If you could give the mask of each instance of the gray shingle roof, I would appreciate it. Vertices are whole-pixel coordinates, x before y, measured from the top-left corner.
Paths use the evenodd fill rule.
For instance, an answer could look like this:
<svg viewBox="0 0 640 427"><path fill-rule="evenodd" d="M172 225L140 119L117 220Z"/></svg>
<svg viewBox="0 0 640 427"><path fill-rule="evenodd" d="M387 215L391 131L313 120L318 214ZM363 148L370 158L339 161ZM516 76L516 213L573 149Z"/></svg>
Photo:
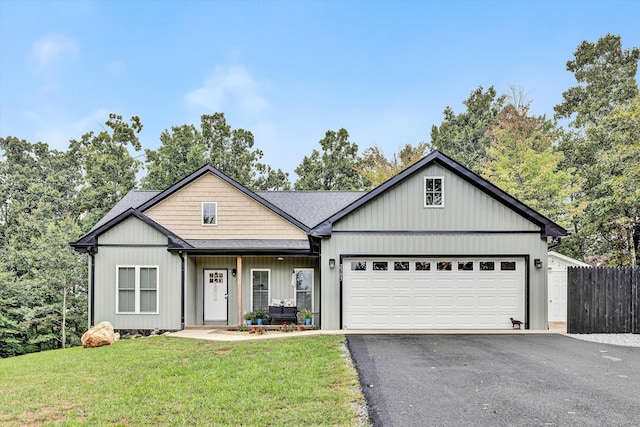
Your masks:
<svg viewBox="0 0 640 427"><path fill-rule="evenodd" d="M257 194L304 224L310 228L312 228L318 224L352 203L367 193L363 191L256 191Z"/></svg>
<svg viewBox="0 0 640 427"><path fill-rule="evenodd" d="M258 195L310 228L318 224L366 194L362 191L256 191ZM97 223L93 226L92 231L113 219L130 208L138 208L162 192L157 190L133 190L128 193Z"/></svg>
<svg viewBox="0 0 640 427"><path fill-rule="evenodd" d="M106 223L115 218L126 211L130 208L136 208L160 193L160 191L154 190L132 190L123 197L109 212L92 227L91 232Z"/></svg>

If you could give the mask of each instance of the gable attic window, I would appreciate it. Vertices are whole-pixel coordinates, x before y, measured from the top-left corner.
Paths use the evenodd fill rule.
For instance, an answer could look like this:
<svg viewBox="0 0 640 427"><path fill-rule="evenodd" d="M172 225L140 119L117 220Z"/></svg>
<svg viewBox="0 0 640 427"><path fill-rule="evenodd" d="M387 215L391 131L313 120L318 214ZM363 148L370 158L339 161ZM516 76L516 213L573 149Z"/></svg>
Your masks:
<svg viewBox="0 0 640 427"><path fill-rule="evenodd" d="M444 207L443 177L425 177L424 184L424 207Z"/></svg>
<svg viewBox="0 0 640 427"><path fill-rule="evenodd" d="M202 225L217 225L217 202L202 202Z"/></svg>

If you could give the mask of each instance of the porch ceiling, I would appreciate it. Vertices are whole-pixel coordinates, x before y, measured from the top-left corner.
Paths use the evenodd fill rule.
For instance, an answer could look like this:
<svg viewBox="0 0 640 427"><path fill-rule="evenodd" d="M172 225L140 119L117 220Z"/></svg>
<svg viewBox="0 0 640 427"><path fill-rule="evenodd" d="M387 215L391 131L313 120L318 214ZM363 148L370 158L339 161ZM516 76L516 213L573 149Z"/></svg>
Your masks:
<svg viewBox="0 0 640 427"><path fill-rule="evenodd" d="M249 254L253 253L268 254L311 254L311 247L308 239L206 239L187 239L184 241L193 247L185 251L190 252L206 254Z"/></svg>

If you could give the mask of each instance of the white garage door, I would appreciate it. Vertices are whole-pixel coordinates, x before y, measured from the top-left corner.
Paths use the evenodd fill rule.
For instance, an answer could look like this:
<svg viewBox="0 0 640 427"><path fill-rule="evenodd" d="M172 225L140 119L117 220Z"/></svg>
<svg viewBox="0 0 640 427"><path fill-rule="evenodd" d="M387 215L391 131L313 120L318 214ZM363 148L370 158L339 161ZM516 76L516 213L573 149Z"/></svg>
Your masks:
<svg viewBox="0 0 640 427"><path fill-rule="evenodd" d="M343 263L343 327L347 329L512 329L511 317L524 321L525 303L525 264L523 258L344 258Z"/></svg>

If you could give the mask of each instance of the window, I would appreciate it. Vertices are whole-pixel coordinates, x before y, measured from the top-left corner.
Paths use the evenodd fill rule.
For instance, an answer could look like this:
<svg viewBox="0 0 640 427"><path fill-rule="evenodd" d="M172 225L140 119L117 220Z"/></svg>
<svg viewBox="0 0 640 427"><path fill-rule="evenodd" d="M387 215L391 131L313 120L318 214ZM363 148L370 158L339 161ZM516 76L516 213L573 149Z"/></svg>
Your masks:
<svg viewBox="0 0 640 427"><path fill-rule="evenodd" d="M394 262L394 270L397 271L408 271L409 269L409 262L407 261L404 261L400 262Z"/></svg>
<svg viewBox="0 0 640 427"><path fill-rule="evenodd" d="M418 271L430 271L431 263L429 262L415 262L415 270Z"/></svg>
<svg viewBox="0 0 640 427"><path fill-rule="evenodd" d="M452 262L438 262L437 265L437 270L440 271L451 271L452 269Z"/></svg>
<svg viewBox="0 0 640 427"><path fill-rule="evenodd" d="M356 262L351 262L351 270L354 271L366 271L366 269L367 263L363 261L361 262Z"/></svg>
<svg viewBox="0 0 640 427"><path fill-rule="evenodd" d="M482 262L481 260L480 265L480 271L494 271L495 269L495 263L492 261L488 261Z"/></svg>
<svg viewBox="0 0 640 427"><path fill-rule="evenodd" d="M147 314L158 314L158 267L154 266L117 266L117 282L116 313Z"/></svg>
<svg viewBox="0 0 640 427"><path fill-rule="evenodd" d="M473 263L472 261L466 262L462 261L464 262L458 262L458 271L473 271Z"/></svg>
<svg viewBox="0 0 640 427"><path fill-rule="evenodd" d="M424 191L425 195L424 200L424 207L444 207L443 179L443 177L425 177L425 186Z"/></svg>
<svg viewBox="0 0 640 427"><path fill-rule="evenodd" d="M388 263L386 262L373 262L373 270L376 271L387 271L388 269Z"/></svg>
<svg viewBox="0 0 640 427"><path fill-rule="evenodd" d="M268 311L269 301L270 275L270 270L266 269L251 269L252 297L252 311L256 311L261 310Z"/></svg>
<svg viewBox="0 0 640 427"><path fill-rule="evenodd" d="M202 202L202 225L217 225L217 202Z"/></svg>
<svg viewBox="0 0 640 427"><path fill-rule="evenodd" d="M296 269L294 270L296 285L296 293L295 298L297 309L302 310L306 309L313 312L313 297L314 275L314 269Z"/></svg>
<svg viewBox="0 0 640 427"><path fill-rule="evenodd" d="M501 265L501 270L504 271L515 271L516 269L516 262L512 261L510 262L506 262L504 261L500 263Z"/></svg>

